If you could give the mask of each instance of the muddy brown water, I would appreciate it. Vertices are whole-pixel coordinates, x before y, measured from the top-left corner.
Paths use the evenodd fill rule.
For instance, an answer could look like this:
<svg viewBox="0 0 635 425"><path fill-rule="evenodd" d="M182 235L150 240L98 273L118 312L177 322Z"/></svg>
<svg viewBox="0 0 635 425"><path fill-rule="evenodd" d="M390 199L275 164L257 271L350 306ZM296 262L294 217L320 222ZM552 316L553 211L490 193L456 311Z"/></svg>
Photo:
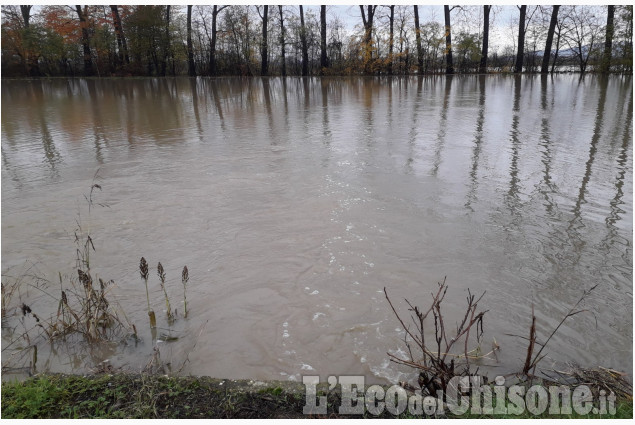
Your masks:
<svg viewBox="0 0 635 425"><path fill-rule="evenodd" d="M102 348L39 347L38 370L57 372L83 371L101 361L138 371L151 359L153 347L146 312L145 290L137 269L141 255L151 264L150 297L162 330L180 339L158 343L162 359L183 373L228 378L300 380L302 375L366 375L367 381L383 383L408 377L408 369L389 363L386 353L404 354L403 331L382 294L384 286L405 314L404 297L425 306L439 281L447 276L446 323L459 322L468 289L475 295L487 291L481 306L487 310L482 350L489 351L494 340L501 346L497 361L483 362L494 375L521 369L526 342L509 334L528 335L533 304L543 340L588 287L599 285L582 307L589 311L568 320L549 344L543 366L572 361L585 366L601 365L632 373L633 94L631 77L559 76L553 78L496 76L401 78L130 79L2 81L2 270L5 276L20 274L30 264L51 281L49 293L59 292L58 273L73 274L75 251L73 233L78 217L94 239L93 273L116 282L111 294L140 332L141 343ZM169 331L155 268L158 260L165 266L171 303L182 312L181 268L189 267L188 319L179 318ZM55 314L57 302L37 289L26 287L23 295L41 315ZM97 172L102 190L95 193L95 204L88 215L85 198ZM3 328L3 350L15 335ZM3 364L14 347L2 351Z"/></svg>

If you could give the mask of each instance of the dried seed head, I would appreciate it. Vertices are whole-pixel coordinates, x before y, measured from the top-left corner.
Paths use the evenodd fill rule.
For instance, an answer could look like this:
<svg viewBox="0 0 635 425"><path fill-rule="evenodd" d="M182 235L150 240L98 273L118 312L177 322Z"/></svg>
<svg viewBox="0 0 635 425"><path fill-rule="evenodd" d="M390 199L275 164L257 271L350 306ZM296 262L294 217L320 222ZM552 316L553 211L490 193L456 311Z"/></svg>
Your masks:
<svg viewBox="0 0 635 425"><path fill-rule="evenodd" d="M144 257L141 257L140 264L140 272L142 279L146 280L147 282L148 278L148 266L146 261Z"/></svg>
<svg viewBox="0 0 635 425"><path fill-rule="evenodd" d="M159 276L162 283L166 282L165 281L165 273L162 265L159 261L157 268L157 270L158 276Z"/></svg>
<svg viewBox="0 0 635 425"><path fill-rule="evenodd" d="M68 303L67 299L67 295L66 295L65 291L62 291L62 295L61 293L62 298L62 302L67 305Z"/></svg>
<svg viewBox="0 0 635 425"><path fill-rule="evenodd" d="M182 281L184 285L188 282L189 278L189 274L187 266L184 266L182 273Z"/></svg>
<svg viewBox="0 0 635 425"><path fill-rule="evenodd" d="M23 303L21 308L23 316L24 316L29 313L31 313L31 308L27 305L24 303Z"/></svg>
<svg viewBox="0 0 635 425"><path fill-rule="evenodd" d="M89 274L84 272L80 269L78 269L78 274L80 282L86 287L92 287L92 280Z"/></svg>

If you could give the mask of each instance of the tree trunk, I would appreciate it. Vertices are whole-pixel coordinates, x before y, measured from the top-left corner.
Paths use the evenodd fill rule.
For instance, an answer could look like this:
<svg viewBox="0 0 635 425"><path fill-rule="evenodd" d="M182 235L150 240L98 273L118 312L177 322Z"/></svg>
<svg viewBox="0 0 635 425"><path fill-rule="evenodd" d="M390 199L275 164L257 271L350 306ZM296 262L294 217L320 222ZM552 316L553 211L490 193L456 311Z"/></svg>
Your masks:
<svg viewBox="0 0 635 425"><path fill-rule="evenodd" d="M268 43L267 39L268 21L268 6L265 4L262 19L262 33L261 56L261 76L266 76L268 73Z"/></svg>
<svg viewBox="0 0 635 425"><path fill-rule="evenodd" d="M549 27L547 37L545 48L543 53L543 57L541 69L541 73L544 74L548 73L549 69L549 63L550 59L554 33L557 22L558 13L560 6L556 5L552 7L552 13Z"/></svg>
<svg viewBox="0 0 635 425"><path fill-rule="evenodd" d="M450 7L444 4L445 31L446 45L446 74L453 74L454 72L452 54L451 29L450 11L451 11Z"/></svg>
<svg viewBox="0 0 635 425"><path fill-rule="evenodd" d="M216 55L217 33L217 17L220 12L228 6L223 6L219 8L216 4L215 6L214 4L212 14L212 25L211 34L210 49L209 70L209 74L213 76L217 74Z"/></svg>
<svg viewBox="0 0 635 425"><path fill-rule="evenodd" d="M612 54L612 45L614 33L614 20L615 6L609 4L608 8L605 43L603 57L601 67L601 73L608 73L610 69L611 58Z"/></svg>
<svg viewBox="0 0 635 425"><path fill-rule="evenodd" d="M419 15L418 10L418 6L414 4L414 15L415 27L416 37L417 57L418 71L419 75L423 75L423 56L421 40Z"/></svg>
<svg viewBox="0 0 635 425"><path fill-rule="evenodd" d="M24 52L24 56L21 56L21 60L27 76L35 75L36 76L40 74L39 67L36 56L31 54L31 49L25 47ZM30 12L33 5L20 5L20 11L23 19L25 32L29 31L30 27L30 19L31 15Z"/></svg>
<svg viewBox="0 0 635 425"><path fill-rule="evenodd" d="M390 10L390 19L389 23L390 27L389 38L389 53L388 74L393 76L393 62L394 40L394 11L395 5L389 6Z"/></svg>
<svg viewBox="0 0 635 425"><path fill-rule="evenodd" d="M520 9L519 29L518 36L518 47L515 68L513 73L521 73L523 68L524 55L525 33L526 5L522 5L519 9Z"/></svg>
<svg viewBox="0 0 635 425"><path fill-rule="evenodd" d="M553 74L555 70L556 62L557 62L560 44L561 39L561 35L562 29L560 25L557 25L558 30L557 31L556 43L556 47L554 55L554 59L552 64L550 73Z"/></svg>
<svg viewBox="0 0 635 425"><path fill-rule="evenodd" d="M372 34L374 14L377 6L367 6L367 16L364 11L364 7L360 5L361 14L365 31L363 46L363 64L365 73L371 73L372 49Z"/></svg>
<svg viewBox="0 0 635 425"><path fill-rule="evenodd" d="M320 59L321 67L320 74L324 76L324 71L328 66L327 51L326 32L327 28L326 21L326 6L322 5L320 8L320 19L321 27L320 31L321 41L321 61Z"/></svg>
<svg viewBox="0 0 635 425"><path fill-rule="evenodd" d="M191 23L192 17L192 6L188 4L187 9L187 45L188 67L188 75L191 77L197 76L196 75L193 50L192 37L191 35L192 31L192 27Z"/></svg>
<svg viewBox="0 0 635 425"><path fill-rule="evenodd" d="M120 64L129 64L129 58L127 48L127 46L124 35L120 16L118 12L118 5L111 5L110 7L111 9L115 31L117 44L119 52L118 53L118 59Z"/></svg>
<svg viewBox="0 0 635 425"><path fill-rule="evenodd" d="M302 56L302 76L308 76L308 52L305 23L304 19L303 6L299 6L300 11L301 31L300 36L301 40Z"/></svg>
<svg viewBox="0 0 635 425"><path fill-rule="evenodd" d="M88 29L87 5L82 12L82 7L76 4L76 11L78 15L80 21L80 25L82 34L83 58L84 62L84 76L92 76L94 72L93 70L91 54L90 45L90 37Z"/></svg>
<svg viewBox="0 0 635 425"><path fill-rule="evenodd" d="M28 28L30 24L30 13L32 6L33 5L20 5L20 9L23 19L25 28Z"/></svg>
<svg viewBox="0 0 635 425"><path fill-rule="evenodd" d="M489 42L489 17L492 5L483 5L484 19L483 42L481 56L479 67L479 73L487 73L488 46Z"/></svg>
<svg viewBox="0 0 635 425"><path fill-rule="evenodd" d="M281 30L280 35L281 57L281 73L283 77L286 76L286 69L285 46L285 40L284 33L285 35L284 24L284 19L283 10L280 4L278 7L280 18L280 22Z"/></svg>
<svg viewBox="0 0 635 425"><path fill-rule="evenodd" d="M166 21L164 38L163 43L163 56L161 60L161 64L160 75L165 77L167 68L167 62L169 54L170 46L170 35L169 31L170 19L170 12L171 6L168 5L166 8Z"/></svg>

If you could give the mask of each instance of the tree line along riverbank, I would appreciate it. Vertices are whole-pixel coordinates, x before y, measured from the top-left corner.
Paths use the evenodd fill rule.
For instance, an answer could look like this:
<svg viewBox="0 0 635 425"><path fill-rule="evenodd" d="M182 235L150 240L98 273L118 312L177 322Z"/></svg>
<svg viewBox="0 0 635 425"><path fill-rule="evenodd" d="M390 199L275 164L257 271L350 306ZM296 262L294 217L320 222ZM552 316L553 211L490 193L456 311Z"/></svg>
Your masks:
<svg viewBox="0 0 635 425"><path fill-rule="evenodd" d="M155 5L114 5L58 6L2 5L2 76L121 76L318 75L390 75L456 73L580 71L632 73L633 9L631 5L499 6L439 6L422 8L416 5L361 6L225 5L185 6Z"/></svg>

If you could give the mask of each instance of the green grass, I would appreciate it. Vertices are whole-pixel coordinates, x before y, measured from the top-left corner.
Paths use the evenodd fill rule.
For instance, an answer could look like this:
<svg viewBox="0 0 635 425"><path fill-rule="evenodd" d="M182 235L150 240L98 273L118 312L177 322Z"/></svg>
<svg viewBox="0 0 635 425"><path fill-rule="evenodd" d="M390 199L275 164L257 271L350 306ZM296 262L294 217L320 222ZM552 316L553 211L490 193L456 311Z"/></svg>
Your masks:
<svg viewBox="0 0 635 425"><path fill-rule="evenodd" d="M327 415L303 416L302 409L305 404L304 386L297 383L220 380L204 377L175 377L120 374L87 376L63 375L44 375L21 382L15 381L2 383L2 418L225 418L255 418L362 417L375 418L370 414L351 416L337 414L341 401L339 387L329 393L323 384L318 385L318 395L328 395ZM617 400L615 418L633 418L633 400ZM529 412L519 416L464 415L460 418L534 418ZM610 416L594 415L556 415L555 418L605 418ZM398 417L405 418L421 418L406 411ZM385 410L380 417L394 417ZM546 418L550 415L546 413L537 417Z"/></svg>

